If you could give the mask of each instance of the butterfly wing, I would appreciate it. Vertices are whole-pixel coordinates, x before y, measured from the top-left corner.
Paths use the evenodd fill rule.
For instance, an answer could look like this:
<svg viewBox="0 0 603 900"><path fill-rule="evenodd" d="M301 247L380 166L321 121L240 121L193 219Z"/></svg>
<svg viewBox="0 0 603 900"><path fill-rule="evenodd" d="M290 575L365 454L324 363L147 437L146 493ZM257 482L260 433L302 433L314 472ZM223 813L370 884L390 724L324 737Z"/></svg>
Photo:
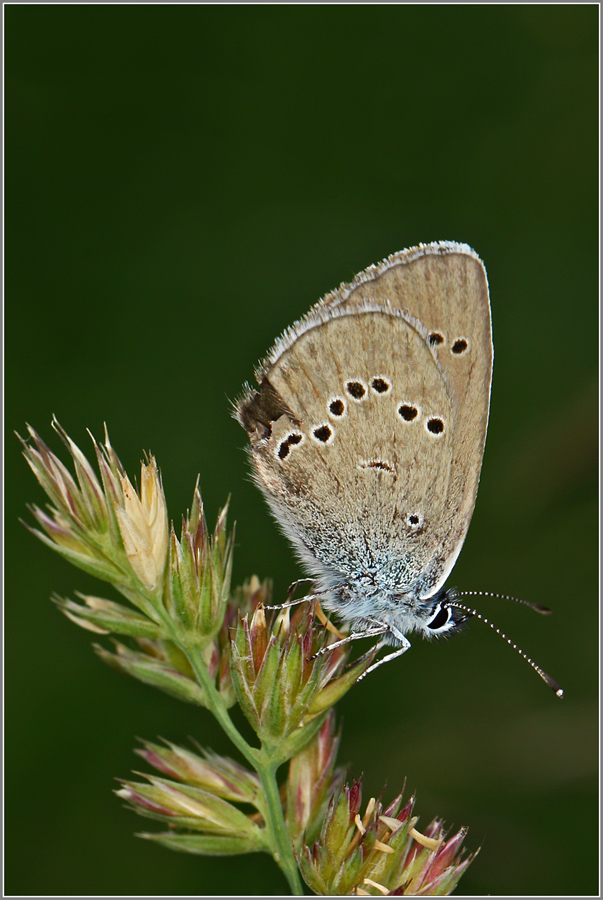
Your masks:
<svg viewBox="0 0 603 900"><path fill-rule="evenodd" d="M328 295L279 340L258 373L260 391L248 391L237 407L238 418L250 434L255 477L285 533L289 536L312 572L407 586L425 598L435 592L448 576L464 539L474 506L486 432L492 355L487 284L484 268L475 254L463 245L437 245L402 252L360 274L353 282Z"/></svg>
<svg viewBox="0 0 603 900"><path fill-rule="evenodd" d="M452 568L464 541L473 511L479 482L489 414L493 353L490 306L487 276L482 261L469 245L450 242L438 242L401 251L359 274L350 285L345 284L320 301L327 309L357 309L367 302L388 302L420 320L427 330L429 342L446 376L448 389L455 411L456 425L450 465L451 472L446 521L452 514L455 525L443 541L446 562L436 587L443 585Z"/></svg>

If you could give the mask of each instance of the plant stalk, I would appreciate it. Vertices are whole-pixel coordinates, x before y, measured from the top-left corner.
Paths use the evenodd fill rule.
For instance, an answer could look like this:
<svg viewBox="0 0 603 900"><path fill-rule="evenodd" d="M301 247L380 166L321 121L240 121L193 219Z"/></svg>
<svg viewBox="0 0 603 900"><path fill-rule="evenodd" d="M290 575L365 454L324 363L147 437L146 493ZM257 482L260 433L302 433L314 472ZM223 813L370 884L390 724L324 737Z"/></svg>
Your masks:
<svg viewBox="0 0 603 900"><path fill-rule="evenodd" d="M266 819L270 826L273 843L272 849L273 857L287 878L293 895L303 895L303 890L298 868L293 852L292 842L288 833L284 819L276 774L277 765L269 761L263 752L264 763L256 768L264 790L266 805Z"/></svg>
<svg viewBox="0 0 603 900"><path fill-rule="evenodd" d="M302 885L290 838L286 829L276 776L277 767L268 758L264 750L252 747L243 737L234 725L224 702L213 682L197 648L186 647L174 636L180 647L187 655L206 696L208 708L220 724L233 743L258 774L264 791L266 827L273 857L286 877L293 895L303 895Z"/></svg>

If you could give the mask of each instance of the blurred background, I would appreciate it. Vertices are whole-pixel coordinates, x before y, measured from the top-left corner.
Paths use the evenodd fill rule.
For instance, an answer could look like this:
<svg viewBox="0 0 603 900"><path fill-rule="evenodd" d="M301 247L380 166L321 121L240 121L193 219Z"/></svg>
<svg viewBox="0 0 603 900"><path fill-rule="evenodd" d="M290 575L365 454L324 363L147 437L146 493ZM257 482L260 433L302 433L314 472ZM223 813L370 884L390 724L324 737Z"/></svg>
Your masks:
<svg viewBox="0 0 603 900"><path fill-rule="evenodd" d="M230 416L230 404L278 334L326 292L368 265L408 245L442 239L471 243L486 263L490 280L495 352L490 428L475 516L449 586L516 594L554 609L547 619L503 601L483 598L478 607L563 685L567 696L560 702L516 654L478 621L450 642L413 642L411 653L361 682L339 706L344 730L339 760L364 779L366 796L416 791L420 828L438 814L451 826L469 825L467 847L483 849L459 885L458 895L586 895L598 892L598 5L355 5L349 6L15 5L5 7L6 145L6 601L5 616L6 894L98 895L280 894L288 888L271 859L258 855L229 860L178 855L135 838L134 832L160 826L136 818L111 791L141 763L131 752L138 737L186 742L189 735L220 753L231 748L207 712L171 699L104 666L91 651L91 637L58 614L48 596L105 589L42 547L18 522L29 502L45 502L12 434L29 422L66 459L50 426L52 413L85 450L91 449L85 428L102 438L103 423L132 478L145 450L157 455L173 520L189 508L198 472L210 526L229 493L237 531L234 580L271 576L278 599L301 572L248 475L244 432Z"/></svg>

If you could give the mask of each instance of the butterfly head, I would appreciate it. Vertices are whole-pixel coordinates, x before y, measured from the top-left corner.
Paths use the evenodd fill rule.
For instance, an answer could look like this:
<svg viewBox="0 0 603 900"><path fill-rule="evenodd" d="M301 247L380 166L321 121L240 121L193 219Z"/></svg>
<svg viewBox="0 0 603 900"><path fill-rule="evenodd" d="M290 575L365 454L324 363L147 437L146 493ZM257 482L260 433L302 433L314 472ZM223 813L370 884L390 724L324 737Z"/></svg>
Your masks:
<svg viewBox="0 0 603 900"><path fill-rule="evenodd" d="M431 602L431 606L428 610L429 618L421 623L421 631L425 637L435 637L460 632L470 615L452 604L456 595L453 590L440 591Z"/></svg>

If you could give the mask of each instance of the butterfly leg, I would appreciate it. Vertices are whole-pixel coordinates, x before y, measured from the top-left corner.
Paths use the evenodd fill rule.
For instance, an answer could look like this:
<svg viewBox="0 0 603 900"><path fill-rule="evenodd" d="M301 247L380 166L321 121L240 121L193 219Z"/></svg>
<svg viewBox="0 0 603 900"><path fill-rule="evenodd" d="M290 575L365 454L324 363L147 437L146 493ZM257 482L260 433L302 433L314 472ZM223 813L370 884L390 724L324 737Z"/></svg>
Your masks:
<svg viewBox="0 0 603 900"><path fill-rule="evenodd" d="M406 652L411 646L410 641L403 635L397 636L399 640L403 641L402 646L395 651L388 654L371 665L361 677L361 679L383 664L400 656Z"/></svg>
<svg viewBox="0 0 603 900"><path fill-rule="evenodd" d="M309 578L303 578L292 583L289 588L287 594L287 600L282 604L265 606L264 608L268 610L279 610L292 607L303 602L308 602L315 599L316 595L312 594L309 594L296 600L292 599L297 587L302 584L313 584L313 579Z"/></svg>
<svg viewBox="0 0 603 900"><path fill-rule="evenodd" d="M288 590L287 595L289 601L293 596L297 587L303 584L312 584L315 579L309 578L303 578L293 582L290 586Z"/></svg>
<svg viewBox="0 0 603 900"><path fill-rule="evenodd" d="M289 600L281 604L275 605L266 605L263 609L270 610L281 610L295 606L305 602L309 602L319 598L321 595L310 593L300 598Z"/></svg>
<svg viewBox="0 0 603 900"><path fill-rule="evenodd" d="M387 627L383 626L378 626L372 629L367 629L366 631L353 633L337 641L322 648L315 654L311 658L313 659L323 654L348 643L354 640L369 637L373 637L381 635L387 632Z"/></svg>

